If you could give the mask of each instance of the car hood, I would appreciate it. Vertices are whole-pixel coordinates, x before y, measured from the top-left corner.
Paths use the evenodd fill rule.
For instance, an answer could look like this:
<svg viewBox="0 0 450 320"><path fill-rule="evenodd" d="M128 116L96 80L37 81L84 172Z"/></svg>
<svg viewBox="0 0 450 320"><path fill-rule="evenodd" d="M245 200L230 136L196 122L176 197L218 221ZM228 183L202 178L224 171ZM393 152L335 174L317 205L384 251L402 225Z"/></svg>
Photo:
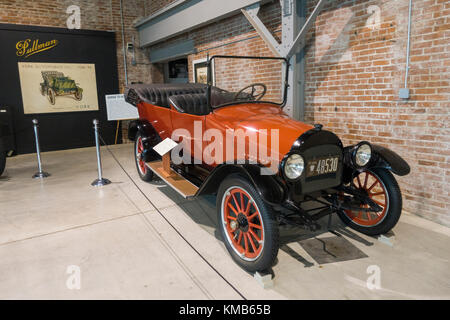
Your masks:
<svg viewBox="0 0 450 320"><path fill-rule="evenodd" d="M220 108L214 111L215 118L228 128L236 130L241 129L245 131L258 132L259 137L267 136L268 146L274 153L272 156L277 155L280 161L288 151L289 152L294 142L305 132L315 127L293 119L283 112L281 108L272 104L264 104L246 104L231 106ZM278 151L273 149L270 140L272 130L278 130L279 138L279 146Z"/></svg>

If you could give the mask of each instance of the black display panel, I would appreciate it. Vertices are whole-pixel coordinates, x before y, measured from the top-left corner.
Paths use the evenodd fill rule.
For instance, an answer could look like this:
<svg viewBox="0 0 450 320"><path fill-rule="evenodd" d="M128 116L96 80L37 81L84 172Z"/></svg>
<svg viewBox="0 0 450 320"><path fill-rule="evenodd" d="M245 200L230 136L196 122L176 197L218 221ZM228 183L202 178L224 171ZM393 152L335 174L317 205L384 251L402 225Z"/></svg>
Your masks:
<svg viewBox="0 0 450 320"><path fill-rule="evenodd" d="M83 30L72 30L57 28L0 24L0 106L8 106L12 110L14 138L16 149L16 153L21 154L35 152L32 119L36 118L39 122L41 150L46 151L59 150L91 146L95 145L92 120L96 118L100 120L101 134L108 144L114 144L117 122L107 121L105 95L119 93L118 84L117 63L115 33L111 32ZM99 111L86 111L32 114L24 114L18 66L18 62L63 63L78 63L95 64L95 70ZM34 51L39 51L27 57L18 55L17 43L27 39L32 39L28 48L32 48L34 40L39 39ZM119 129L118 143L121 143L121 130ZM48 42L48 48L38 46ZM57 40L57 44L53 45L52 40Z"/></svg>

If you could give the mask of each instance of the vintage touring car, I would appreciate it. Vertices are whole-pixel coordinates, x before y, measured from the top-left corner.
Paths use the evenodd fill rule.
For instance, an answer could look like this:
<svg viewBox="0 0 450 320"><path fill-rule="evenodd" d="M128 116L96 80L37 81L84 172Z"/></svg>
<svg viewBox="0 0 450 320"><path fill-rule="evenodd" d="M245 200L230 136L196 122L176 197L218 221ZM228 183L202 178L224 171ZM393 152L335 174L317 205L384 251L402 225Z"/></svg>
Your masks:
<svg viewBox="0 0 450 320"><path fill-rule="evenodd" d="M362 141L354 145L345 146L335 134L322 128L321 124L311 125L290 118L283 110L286 103L288 72L288 61L282 58L213 56L208 61L208 84L140 84L128 86L125 93L126 100L138 108L139 119L130 123L129 138L135 141L135 159L138 173L143 180L150 181L156 174L186 197L195 197L207 194L216 194L218 225L229 253L240 266L251 272L265 270L273 265L279 249L279 224L303 225L312 230L317 229L319 219L335 213L350 227L367 235L376 235L388 232L396 225L402 210L402 196L398 185L392 173L402 176L410 172L409 165L393 151L381 146ZM186 163L168 162L173 173L165 176L161 156L152 148L167 138L193 145L191 150L200 148L199 156L206 147L201 135L196 139L195 123L200 123L205 130L215 129L219 132L242 129L266 134L267 130L275 129L279 131L279 143L268 145L273 157L279 159L279 166L270 174L263 174L261 169L269 165L251 161L249 153L250 147L245 149L244 159L236 157L235 161L200 161L194 151L187 157L193 160ZM260 63L280 64L280 75L263 83L265 75L258 75L257 70L266 70ZM245 68L252 68L254 75L241 69L231 70L233 64L219 64L223 59L233 59L244 62ZM240 75L220 82L217 78L220 74L226 75L236 71ZM171 133L181 128L183 133L174 138ZM281 101L273 101L278 95ZM311 203L318 204L311 208Z"/></svg>
<svg viewBox="0 0 450 320"><path fill-rule="evenodd" d="M67 95L73 95L75 99L79 101L82 100L83 93L83 89L76 84L74 80L64 75L63 73L55 71L43 71L41 72L44 82L40 83L40 91L43 96L47 94L50 104L54 105L56 100L56 96Z"/></svg>

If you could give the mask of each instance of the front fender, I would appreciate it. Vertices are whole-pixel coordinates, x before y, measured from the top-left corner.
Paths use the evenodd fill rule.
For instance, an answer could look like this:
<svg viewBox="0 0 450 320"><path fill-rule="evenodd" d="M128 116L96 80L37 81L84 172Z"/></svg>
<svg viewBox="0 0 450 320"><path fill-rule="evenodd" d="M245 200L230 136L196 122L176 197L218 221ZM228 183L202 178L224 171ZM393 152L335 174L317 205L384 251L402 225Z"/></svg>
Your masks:
<svg viewBox="0 0 450 320"><path fill-rule="evenodd" d="M280 204L284 199L286 193L283 184L278 181L277 176L261 175L260 170L260 166L251 164L223 164L216 167L201 186L197 192L196 196L207 194L212 194L216 193L219 187L218 181L222 181L227 178L227 176L234 174L239 174L250 181L256 189L264 201L270 204Z"/></svg>
<svg viewBox="0 0 450 320"><path fill-rule="evenodd" d="M374 159L370 162L373 164L369 166L372 168L383 168L387 169L391 171L395 174L400 176L404 176L410 173L410 167L406 161L399 155L393 151L387 148L377 145L372 145L372 149L374 154Z"/></svg>

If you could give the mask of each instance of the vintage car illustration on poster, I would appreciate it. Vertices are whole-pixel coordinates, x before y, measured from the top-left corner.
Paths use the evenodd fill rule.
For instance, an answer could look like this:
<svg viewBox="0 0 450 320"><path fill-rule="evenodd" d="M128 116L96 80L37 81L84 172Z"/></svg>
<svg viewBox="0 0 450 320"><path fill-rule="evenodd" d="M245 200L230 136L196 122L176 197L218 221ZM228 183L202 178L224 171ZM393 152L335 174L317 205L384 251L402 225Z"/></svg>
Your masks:
<svg viewBox="0 0 450 320"><path fill-rule="evenodd" d="M319 226L318 220L336 213L343 222L353 229L368 235L378 235L388 232L398 223L402 210L402 195L394 174L401 176L410 173L410 167L397 153L384 147L364 141L345 147L338 135L324 129L320 124L311 125L291 118L282 110L286 103L287 82L289 69L287 60L283 58L236 56L213 56L208 61L208 84L171 84L129 85L125 91L126 100L138 108L139 119L130 123L129 138L135 142L134 154L137 170L142 180L150 182L156 174L162 179L187 198L210 194L217 194L217 226L221 233L226 247L235 262L250 272L265 270L273 265L280 247L279 224L300 225L315 231ZM272 129L279 130L279 146L271 152L280 160L272 175L262 175L261 170L266 164L251 162L246 148L245 159L237 159L233 162L216 162L194 161L179 164L169 163L176 179L161 174L161 156L152 149L180 127L188 134L178 140L205 148L205 141L195 141L195 123L199 123L206 129L214 129L224 134L228 130L244 129L259 133ZM285 68L279 79L269 80L258 74L246 82L245 74L240 74L236 79L241 79L242 87L222 85L218 78L213 87L211 80L211 67L213 59L215 68L220 68L220 59L233 59L246 62L248 68L255 70L266 70L255 62L279 63ZM280 93L280 102L270 100L270 90ZM179 185L181 180L190 184L192 188ZM195 152L188 157L196 160ZM314 209L307 205L315 202ZM278 89L273 83L279 83Z"/></svg>
<svg viewBox="0 0 450 320"><path fill-rule="evenodd" d="M51 105L55 105L55 101L57 96L68 95L73 95L77 101L81 101L83 94L83 89L76 84L74 80L69 77L65 76L62 72L54 71L42 71L41 73L44 81L40 85L40 91L43 96L47 95L49 101Z"/></svg>

